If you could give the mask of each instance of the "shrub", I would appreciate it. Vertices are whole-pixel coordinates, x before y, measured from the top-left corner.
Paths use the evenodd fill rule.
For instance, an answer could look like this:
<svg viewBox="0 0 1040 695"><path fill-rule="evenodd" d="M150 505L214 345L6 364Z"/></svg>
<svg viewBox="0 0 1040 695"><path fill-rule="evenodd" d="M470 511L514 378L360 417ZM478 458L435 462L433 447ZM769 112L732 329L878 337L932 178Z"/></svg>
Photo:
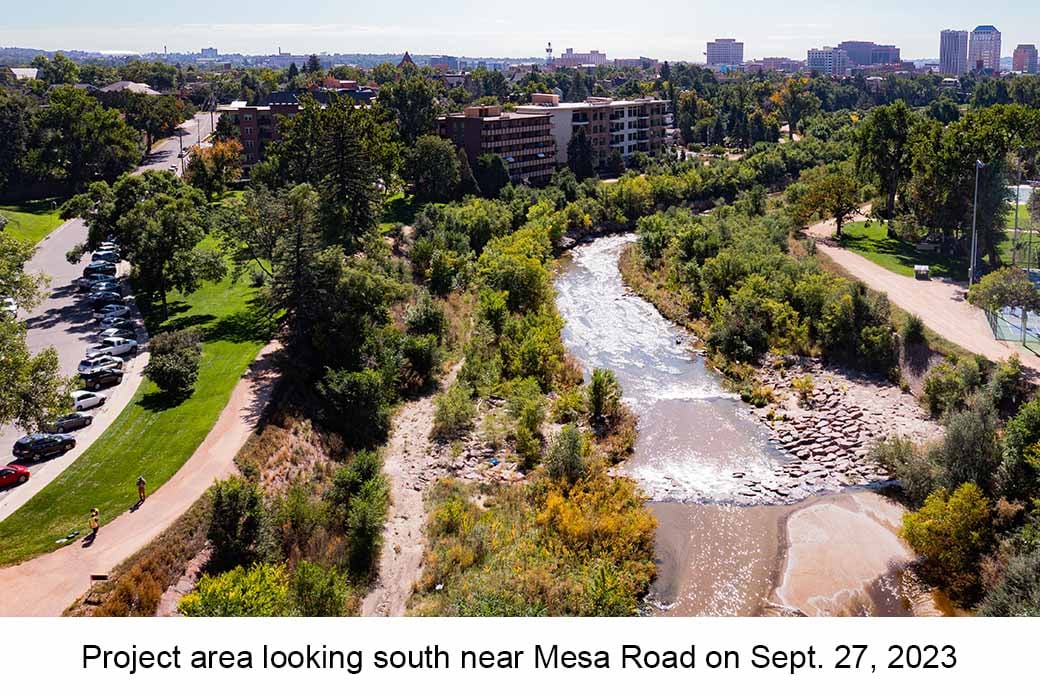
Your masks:
<svg viewBox="0 0 1040 695"><path fill-rule="evenodd" d="M347 566L354 576L367 577L373 569L383 541L382 534L389 503L389 489L384 475L378 475L365 482L351 501L345 529L348 554Z"/></svg>
<svg viewBox="0 0 1040 695"><path fill-rule="evenodd" d="M799 401L803 403L807 403L811 400L815 387L814 379L811 374L791 378L791 384L798 395Z"/></svg>
<svg viewBox="0 0 1040 695"><path fill-rule="evenodd" d="M925 329L924 323L921 318L915 314L909 314L900 330L901 340L905 346L910 346L922 344L926 342Z"/></svg>
<svg viewBox="0 0 1040 695"><path fill-rule="evenodd" d="M858 349L858 353L867 369L881 373L887 372L895 366L898 360L896 348L891 329L888 325L872 325L861 328Z"/></svg>
<svg viewBox="0 0 1040 695"><path fill-rule="evenodd" d="M949 489L956 489L964 483L973 483L986 492L993 490L993 480L1001 458L1001 448L997 436L997 425L996 418L990 406L980 402L972 402L973 407L952 413L948 416L944 436L936 450L937 457L942 467L942 484Z"/></svg>
<svg viewBox="0 0 1040 695"><path fill-rule="evenodd" d="M197 379L201 357L201 335L197 330L188 330L157 334L152 340L150 347L151 354L148 363L143 373L165 392L177 395L185 395L191 392Z"/></svg>
<svg viewBox="0 0 1040 695"><path fill-rule="evenodd" d="M184 597L179 604L180 613L190 617L268 617L289 615L292 611L287 573L283 565L257 564L250 569L240 566L217 576L204 575L194 591Z"/></svg>
<svg viewBox="0 0 1040 695"><path fill-rule="evenodd" d="M233 477L215 484L212 499L212 513L207 537L213 546L212 566L222 568L251 563L259 559L260 551L259 546L264 523L263 497L259 487L239 477Z"/></svg>
<svg viewBox="0 0 1040 695"><path fill-rule="evenodd" d="M964 483L950 495L944 487L928 496L921 510L904 514L901 535L917 553L923 556L928 575L948 588L955 597L970 601L977 590L979 561L990 545L991 535L989 502L975 483Z"/></svg>
<svg viewBox="0 0 1040 695"><path fill-rule="evenodd" d="M585 475L587 470L583 455L583 443L581 433L575 425L565 425L553 439L548 448L545 458L545 466L548 473L553 479L566 482L568 485L572 485Z"/></svg>
<svg viewBox="0 0 1040 695"><path fill-rule="evenodd" d="M434 335L410 336L405 337L402 346L402 354L405 359L405 366L403 378L404 389L411 391L419 391L427 386L435 375L440 363L440 352L438 344L438 337Z"/></svg>
<svg viewBox="0 0 1040 695"><path fill-rule="evenodd" d="M552 421L561 424L577 422L586 412L586 398L583 389L572 387L559 392L557 398L552 402L551 411Z"/></svg>
<svg viewBox="0 0 1040 695"><path fill-rule="evenodd" d="M601 428L605 426L609 420L615 417L621 404L622 390L615 374L612 370L595 369L592 374L588 388L587 397L587 409L593 425Z"/></svg>
<svg viewBox="0 0 1040 695"><path fill-rule="evenodd" d="M998 475L998 483L1001 493L1011 499L1027 499L1036 492L1040 467L1037 445L1040 441L1040 399L1034 399L1023 405L1015 416L1008 421L1005 429L1003 457Z"/></svg>
<svg viewBox="0 0 1040 695"><path fill-rule="evenodd" d="M362 450L354 453L350 461L337 468L333 474L331 486L326 491L324 497L331 507L332 516L342 522L348 516L351 500L358 494L365 483L381 475L382 463L378 453L370 450Z"/></svg>
<svg viewBox="0 0 1040 695"><path fill-rule="evenodd" d="M930 413L937 416L963 406L971 392L981 383L981 372L976 362L971 359L958 360L949 358L930 369L925 377L922 389L922 398Z"/></svg>
<svg viewBox="0 0 1040 695"><path fill-rule="evenodd" d="M895 436L877 441L872 448L870 458L900 482L905 494L912 506L920 506L931 493L937 488L940 471L928 453L920 451L908 437Z"/></svg>
<svg viewBox="0 0 1040 695"><path fill-rule="evenodd" d="M476 412L476 408L466 388L456 382L447 391L437 396L434 401L433 427L429 436L434 439L455 439L467 433L472 427Z"/></svg>
<svg viewBox="0 0 1040 695"><path fill-rule="evenodd" d="M346 579L334 568L326 568L319 564L302 560L296 567L290 582L289 591L296 614L307 617L344 616L349 591Z"/></svg>
<svg viewBox="0 0 1040 695"><path fill-rule="evenodd" d="M390 422L390 407L381 375L373 369L355 372L344 370L329 370L318 386L318 393L324 400L324 421L340 433L350 447L363 447L382 440L386 435Z"/></svg>
<svg viewBox="0 0 1040 695"><path fill-rule="evenodd" d="M1007 565L999 582L980 604L978 613L983 616L998 617L1040 617L1040 549L1035 549L1030 552L1014 556Z"/></svg>
<svg viewBox="0 0 1040 695"><path fill-rule="evenodd" d="M446 326L445 312L441 304L430 295L425 289L420 289L416 299L405 311L404 320L409 332L418 335L434 335L439 339L443 338Z"/></svg>

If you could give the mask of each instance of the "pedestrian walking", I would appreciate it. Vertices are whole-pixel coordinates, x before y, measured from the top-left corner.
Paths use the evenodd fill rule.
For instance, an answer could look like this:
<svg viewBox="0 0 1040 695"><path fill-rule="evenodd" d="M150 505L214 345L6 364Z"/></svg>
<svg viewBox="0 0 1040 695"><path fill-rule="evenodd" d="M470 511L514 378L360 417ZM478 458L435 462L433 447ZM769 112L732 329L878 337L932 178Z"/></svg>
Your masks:
<svg viewBox="0 0 1040 695"><path fill-rule="evenodd" d="M98 508L92 508L90 512L90 518L89 522L90 528L90 533L86 540L89 542L93 542L98 532L100 524L100 514Z"/></svg>
<svg viewBox="0 0 1040 695"><path fill-rule="evenodd" d="M146 498L146 482L143 476L139 476L136 482L138 494L139 494L139 504L144 502Z"/></svg>

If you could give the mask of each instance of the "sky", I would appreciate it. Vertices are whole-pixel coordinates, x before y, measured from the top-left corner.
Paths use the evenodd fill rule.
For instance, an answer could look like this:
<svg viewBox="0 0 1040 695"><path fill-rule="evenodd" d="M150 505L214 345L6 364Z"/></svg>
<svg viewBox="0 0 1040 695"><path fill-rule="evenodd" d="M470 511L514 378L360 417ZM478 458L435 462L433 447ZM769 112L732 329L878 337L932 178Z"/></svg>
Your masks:
<svg viewBox="0 0 1040 695"><path fill-rule="evenodd" d="M734 37L745 42L745 59L778 55L804 59L807 49L849 40L869 40L900 45L904 59L937 58L940 29L970 29L979 24L993 24L1003 32L1003 55L1010 55L1018 43L1040 44L1040 4L1031 0L950 0L912 3L905 0L861 0L844 5L813 0L563 0L364 0L306 0L302 2L272 0L30 0L0 14L0 46L122 52L195 52L208 45L226 53L267 54L281 50L294 53L412 53L499 57L543 56L548 41L559 54L567 46L581 52L596 48L612 58L647 56L660 59L704 61L704 42L715 37Z"/></svg>

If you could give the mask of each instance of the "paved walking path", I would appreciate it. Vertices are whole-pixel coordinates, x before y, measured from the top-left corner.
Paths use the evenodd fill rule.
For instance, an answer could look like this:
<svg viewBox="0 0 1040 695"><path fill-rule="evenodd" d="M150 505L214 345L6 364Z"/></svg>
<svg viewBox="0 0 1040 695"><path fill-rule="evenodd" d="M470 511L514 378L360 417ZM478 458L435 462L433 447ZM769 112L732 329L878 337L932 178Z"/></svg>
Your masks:
<svg viewBox="0 0 1040 695"><path fill-rule="evenodd" d="M86 548L79 538L67 546L19 565L0 569L0 616L57 616L90 588L91 574L105 574L148 543L180 517L215 480L229 476L234 470L234 457L255 429L270 398L276 375L273 354L280 346L276 341L265 346L233 391L229 401L202 444L172 478L151 495L137 511L126 512L101 528L96 541Z"/></svg>
<svg viewBox="0 0 1040 695"><path fill-rule="evenodd" d="M832 237L836 228L833 220L826 220L810 227L807 233L818 240L817 250L829 257L851 274L875 290L886 293L892 302L909 312L918 315L929 328L944 338L970 351L993 360L1004 360L1017 353L1024 366L1040 373L1040 355L1019 343L1004 342L996 340L984 312L966 301L967 283L943 278L934 278L924 281L894 273L851 251L838 246Z"/></svg>

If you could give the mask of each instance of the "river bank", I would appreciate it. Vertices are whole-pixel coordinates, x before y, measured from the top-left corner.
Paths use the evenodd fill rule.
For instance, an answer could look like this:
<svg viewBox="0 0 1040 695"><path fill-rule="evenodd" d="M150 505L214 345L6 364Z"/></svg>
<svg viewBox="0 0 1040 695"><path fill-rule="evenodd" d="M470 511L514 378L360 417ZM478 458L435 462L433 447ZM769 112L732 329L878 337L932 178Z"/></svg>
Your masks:
<svg viewBox="0 0 1040 695"><path fill-rule="evenodd" d="M756 409L741 402L696 352L696 338L661 315L681 311L682 298L670 297L661 310L626 287L618 261L634 236L605 237L580 246L562 261L556 284L560 311L565 320L564 343L588 370L597 367L613 368L624 389L626 401L639 416L639 434L632 459L622 468L652 499L651 507L659 521L657 534L658 576L647 602L649 613L673 615L844 614L901 615L936 613L935 602L910 579L913 557L898 535L903 508L872 491L847 488L852 484L883 479L884 473L863 466L870 440L893 430L924 438L936 426L925 417L911 395L809 362L776 367L772 406ZM819 388L810 399L800 404L792 389L789 370L812 372Z"/></svg>

